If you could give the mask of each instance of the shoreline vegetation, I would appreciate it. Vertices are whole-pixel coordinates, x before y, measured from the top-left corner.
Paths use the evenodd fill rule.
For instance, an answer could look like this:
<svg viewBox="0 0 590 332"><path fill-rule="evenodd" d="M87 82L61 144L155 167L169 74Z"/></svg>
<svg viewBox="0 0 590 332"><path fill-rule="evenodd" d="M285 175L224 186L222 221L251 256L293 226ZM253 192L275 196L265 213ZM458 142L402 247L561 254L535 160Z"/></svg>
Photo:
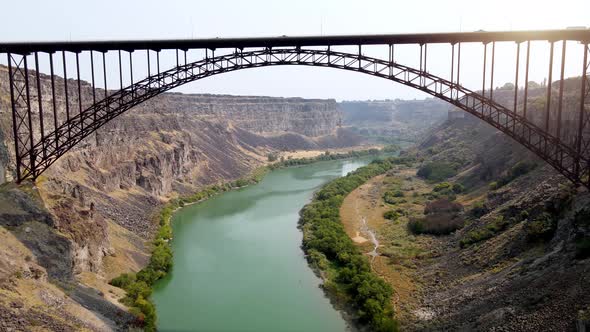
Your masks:
<svg viewBox="0 0 590 332"><path fill-rule="evenodd" d="M170 242L173 237L171 222L174 212L185 206L202 202L219 194L258 183L269 171L287 167L307 165L315 162L353 158L390 153L398 151L399 147L392 145L379 149L357 150L344 153L332 153L326 152L319 156L308 158L284 159L268 165L257 168L245 177L226 183L211 185L189 196L171 199L160 211L156 219L159 224L159 228L153 241L151 255L148 265L136 273L124 273L110 281L111 285L126 290L126 296L119 301L128 307L130 312L136 316L135 326L141 327L146 331L156 331L157 316L155 307L150 298L155 283L166 276L173 264L173 254Z"/></svg>
<svg viewBox="0 0 590 332"><path fill-rule="evenodd" d="M324 281L323 287L328 295L337 304L353 310L356 317L355 321L361 325L368 325L376 331L399 331L398 322L393 318L394 313L391 301L393 290L390 285L374 273L366 256L358 248L347 234L341 221L339 211L345 197L355 189L374 177L385 173L390 170L396 165L412 162L409 158L391 157L383 160L377 160L323 186L314 196L311 202L301 210L299 223L303 233L303 249L310 266Z"/></svg>

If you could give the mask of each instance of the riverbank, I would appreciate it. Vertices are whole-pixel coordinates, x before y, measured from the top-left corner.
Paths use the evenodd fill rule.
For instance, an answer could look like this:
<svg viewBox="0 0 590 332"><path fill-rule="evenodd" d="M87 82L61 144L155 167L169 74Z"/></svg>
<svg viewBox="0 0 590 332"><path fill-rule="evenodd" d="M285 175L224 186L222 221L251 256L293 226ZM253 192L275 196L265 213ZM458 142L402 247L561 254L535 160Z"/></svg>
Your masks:
<svg viewBox="0 0 590 332"><path fill-rule="evenodd" d="M310 265L324 280L324 288L331 299L341 308L354 308L355 321L362 325L370 325L375 331L397 331L397 323L393 317L394 312L390 301L393 291L389 285L372 272L369 261L348 236L340 219L339 210L345 197L356 188L374 177L387 172L395 165L409 162L404 158L388 158L388 159L376 161L328 184L318 191L311 202L302 209L301 213L300 226L303 231L303 247Z"/></svg>
<svg viewBox="0 0 590 332"><path fill-rule="evenodd" d="M170 243L173 237L171 222L174 212L185 206L202 202L216 195L260 182L269 171L287 167L307 165L315 162L372 156L395 151L397 147L388 147L380 150L372 148L367 150L349 151L345 153L327 153L311 158L281 160L269 165L260 167L256 169L246 177L227 183L210 186L190 196L172 199L161 209L157 219L159 228L155 238L152 243L153 249L148 265L136 273L126 273L109 281L111 285L124 289L128 294L121 300L137 318L135 325L143 327L147 331L156 331L156 311L153 303L150 299L155 283L167 275L173 264L173 255Z"/></svg>
<svg viewBox="0 0 590 332"><path fill-rule="evenodd" d="M417 294L422 288L421 276L416 273L416 266L423 260L428 259L428 253L434 239L426 236L417 236L411 233L407 225L411 219L421 216L424 208L424 195L429 194L434 186L416 176L417 169L409 166L394 167L393 172L375 177L353 191L346 197L339 211L345 230L349 237L354 238L359 233L366 239L364 229L369 229L374 233L379 243L378 253L371 262L372 270L395 289L395 294L391 301L401 328L405 330L409 325L419 319L427 319L433 314L422 309ZM363 252L369 252L372 248L371 242L355 241L355 245ZM391 195L385 194L389 192L398 193ZM388 197L388 202L384 201L384 197Z"/></svg>

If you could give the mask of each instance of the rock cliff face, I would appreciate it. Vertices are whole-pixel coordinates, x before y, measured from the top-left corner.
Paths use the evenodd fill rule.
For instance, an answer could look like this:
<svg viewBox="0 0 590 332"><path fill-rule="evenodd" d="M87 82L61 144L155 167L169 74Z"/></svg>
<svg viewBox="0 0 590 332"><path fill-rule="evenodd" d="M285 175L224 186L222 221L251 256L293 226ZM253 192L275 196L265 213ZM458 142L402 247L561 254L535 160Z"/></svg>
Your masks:
<svg viewBox="0 0 590 332"><path fill-rule="evenodd" d="M52 245L48 241L57 236L67 242L67 255L54 255L47 259L37 254L42 251L31 250L35 260L45 261L47 273L59 281L92 287L108 294L101 297L102 301L116 301L115 291L105 283L120 273L138 269L145 264L149 250L145 245L156 229L154 214L162 203L176 195L193 192L206 185L239 178L266 162L268 153L279 150L320 149L354 146L361 142L359 137L338 126L340 116L335 100L309 100L294 98L244 97L167 93L138 106L110 122L88 137L60 159L38 179L34 192L39 198L36 204L48 221L25 226L26 218L12 226L14 212L0 204L0 216L7 216L0 226L15 227L16 236L26 228L30 237L40 234L39 227L55 236L35 238L35 248ZM14 147L7 68L0 65L0 183L13 180L14 171ZM40 75L46 134L53 129L52 103L49 77ZM70 114L78 114L77 81L68 80ZM112 325L121 314L102 303L94 311L106 317L107 325ZM92 90L89 84L83 82L81 95L83 108L92 102ZM74 301L90 307L85 299L95 304L101 302L93 297L88 300L91 292L79 291ZM34 124L39 118L36 90L32 88L31 97ZM58 119L65 119L65 99L56 100ZM21 189L3 185L7 197L18 196ZM64 91L64 79L56 79L56 90ZM97 96L103 96L105 91L97 90Z"/></svg>
<svg viewBox="0 0 590 332"><path fill-rule="evenodd" d="M205 120L217 120L221 118L230 118L234 125L248 131L264 134L273 134L290 132L312 137L322 136L332 134L338 123L340 116L335 100L328 100L293 98L254 97L248 96L166 94L154 101L153 104L174 104L176 112L189 112L193 113L198 110L197 118Z"/></svg>
<svg viewBox="0 0 590 332"><path fill-rule="evenodd" d="M342 111L344 124L360 135L374 140L387 142L393 138L405 141L416 142L434 126L445 120L448 110L453 107L441 100L432 98L421 100L404 100L346 101L339 103L339 107Z"/></svg>

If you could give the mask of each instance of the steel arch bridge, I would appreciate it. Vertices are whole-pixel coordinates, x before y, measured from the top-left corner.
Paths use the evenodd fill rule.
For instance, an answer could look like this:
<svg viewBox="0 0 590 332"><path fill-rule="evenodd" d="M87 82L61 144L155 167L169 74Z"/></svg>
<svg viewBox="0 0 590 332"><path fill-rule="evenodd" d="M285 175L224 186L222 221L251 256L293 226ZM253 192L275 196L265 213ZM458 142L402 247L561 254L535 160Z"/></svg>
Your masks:
<svg viewBox="0 0 590 332"><path fill-rule="evenodd" d="M482 32L435 34L259 38L188 40L0 44L0 53L7 54L11 101L17 180L35 179L66 152L106 123L138 104L181 85L215 75L244 69L273 66L296 65L333 68L362 73L390 80L424 92L443 100L485 121L535 153L574 183L590 188L590 74L589 55L590 29L508 32ZM534 121L532 114L527 114L528 84L519 90L519 77L524 68L524 83L528 82L532 42L545 41L549 49L548 83L543 121ZM509 43L515 46L514 71L514 102L511 108L494 100L494 88L496 43ZM477 91L469 89L461 84L461 47L467 43L481 45L483 50L482 89ZM578 104L566 117L563 105L564 71L568 59L566 49L572 43L579 48L578 55L581 60ZM428 44L448 44L451 57L450 76L445 78L431 74L428 69ZM419 67L415 68L398 63L395 56L395 45L414 45L419 51ZM83 100L80 73L81 57L84 53L90 61L92 101ZM42 52L48 55L51 85L51 101L43 101L39 56ZM146 51L147 76L140 80L134 80L134 51ZM554 69L554 48L557 43L561 52L561 73L556 92L552 87L552 76ZM388 58L371 57L362 53L364 45L381 45L388 50ZM167 51L175 61L171 69L160 71L160 54ZM96 84L95 56L98 52L102 57L102 87ZM55 53L60 53L64 77L57 77L54 68ZM119 78L119 90L109 90L107 72ZM190 62L186 54L193 50L204 50L204 56ZM76 69L75 81L68 80L67 66L71 61ZM115 71L107 68L106 57L115 55ZM65 117L55 101L60 98L65 101ZM344 52L337 47L359 47L356 52ZM128 52L129 61L125 64L122 60L122 52ZM521 48L526 46L526 58L522 59ZM57 88L56 80L63 81L63 88ZM124 84L124 70L127 74L129 85ZM524 103L519 111L519 92ZM557 105L551 99L557 92ZM34 63L35 70L29 70L30 62ZM215 55L215 50L222 50L221 55ZM69 62L66 54L75 57ZM50 110L43 112L48 103ZM97 96L101 89L104 96ZM491 52L491 62L487 59Z"/></svg>

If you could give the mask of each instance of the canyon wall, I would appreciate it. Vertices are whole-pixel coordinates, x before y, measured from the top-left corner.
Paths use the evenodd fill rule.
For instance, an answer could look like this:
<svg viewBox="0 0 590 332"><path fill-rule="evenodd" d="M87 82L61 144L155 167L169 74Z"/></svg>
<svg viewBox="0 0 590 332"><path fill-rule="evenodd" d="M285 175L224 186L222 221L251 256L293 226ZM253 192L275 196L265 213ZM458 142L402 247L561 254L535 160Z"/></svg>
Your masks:
<svg viewBox="0 0 590 332"><path fill-rule="evenodd" d="M334 100L309 100L298 98L286 98L196 95L166 93L152 99L119 116L79 143L38 178L35 185L14 186L14 145L7 68L0 65L0 183L4 183L0 189L0 225L10 230L1 234L1 239L22 242L30 254L0 257L0 281L13 280L15 299L21 301L22 284L15 276L25 275L25 280L36 284L39 289L49 290L53 283L66 283L75 289L74 295L57 292L51 293L76 308L71 315L78 316L82 306L101 316L93 326L97 329L105 324L111 328L127 318L117 300L123 295L106 283L113 277L125 272L136 271L147 263L150 248L148 244L157 227L156 216L159 207L171 198L196 191L204 186L239 178L267 162L268 153L279 151L338 148L358 145L362 140L350 131L339 127L340 113ZM54 129L50 77L41 74L41 99L44 111L45 136ZM66 102L63 98L64 80L56 77L57 117L60 122L66 118ZM79 114L77 80L67 81L70 114ZM87 82L81 82L81 100L83 108L88 107L93 101L92 88ZM39 117L37 89L32 87L30 94L34 128L38 128ZM13 308L0 297L0 310L13 310L14 317L36 317L37 312L24 314L22 308ZM57 237L63 245L63 254L44 254ZM63 323L56 311L47 321ZM104 96L104 90L96 89L97 98ZM35 73L30 72L30 81L34 83ZM9 327L20 328L17 320ZM41 273L22 272L45 270Z"/></svg>
<svg viewBox="0 0 590 332"><path fill-rule="evenodd" d="M348 101L342 102L338 105L343 115L343 124L360 135L373 140L387 142L393 138L397 140L416 142L422 137L434 126L441 123L446 119L447 111L453 107L442 100L431 98L422 100L398 100Z"/></svg>

